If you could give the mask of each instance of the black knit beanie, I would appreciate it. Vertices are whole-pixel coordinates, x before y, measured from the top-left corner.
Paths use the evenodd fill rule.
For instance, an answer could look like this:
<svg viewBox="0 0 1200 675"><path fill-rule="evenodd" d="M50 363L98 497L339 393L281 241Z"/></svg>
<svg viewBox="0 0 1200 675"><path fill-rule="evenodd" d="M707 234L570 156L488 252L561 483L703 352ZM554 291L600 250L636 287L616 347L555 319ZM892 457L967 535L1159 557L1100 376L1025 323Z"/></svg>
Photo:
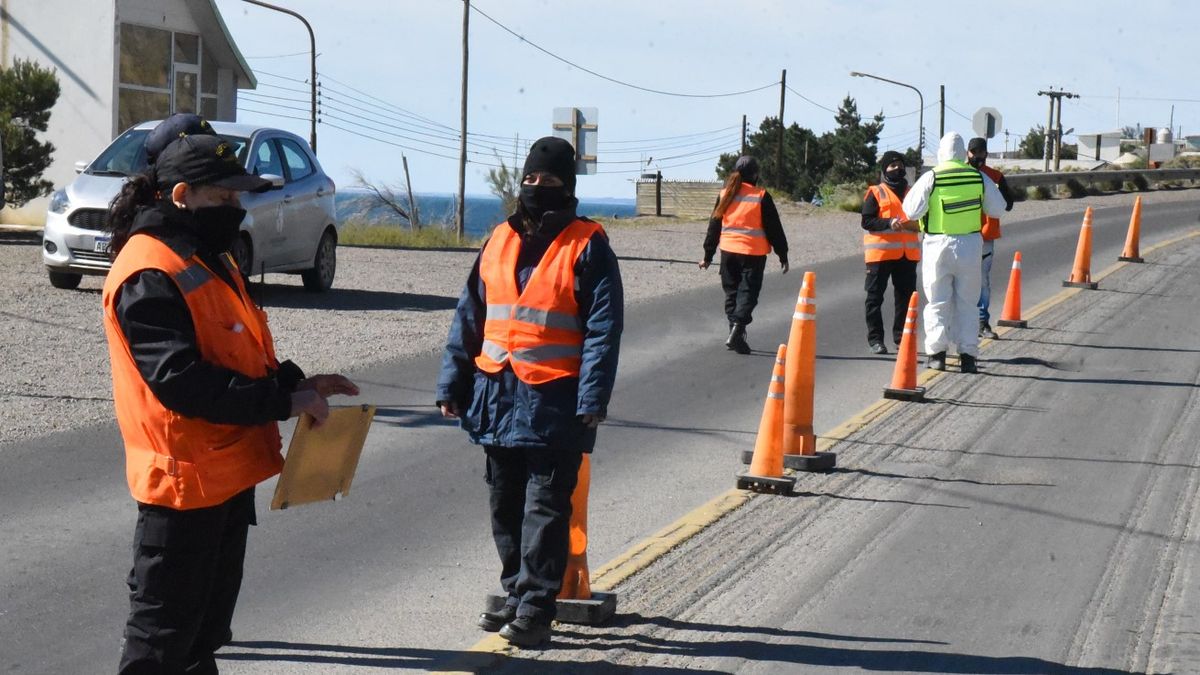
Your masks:
<svg viewBox="0 0 1200 675"><path fill-rule="evenodd" d="M569 142L563 139L555 137L544 137L537 140L531 147L523 168L522 178L539 171L551 173L562 180L568 194L574 194L576 183L576 163L575 150Z"/></svg>
<svg viewBox="0 0 1200 675"><path fill-rule="evenodd" d="M893 162L898 161L906 165L905 158L903 154L894 150L887 150L881 157L879 162L881 170L886 171L887 167Z"/></svg>

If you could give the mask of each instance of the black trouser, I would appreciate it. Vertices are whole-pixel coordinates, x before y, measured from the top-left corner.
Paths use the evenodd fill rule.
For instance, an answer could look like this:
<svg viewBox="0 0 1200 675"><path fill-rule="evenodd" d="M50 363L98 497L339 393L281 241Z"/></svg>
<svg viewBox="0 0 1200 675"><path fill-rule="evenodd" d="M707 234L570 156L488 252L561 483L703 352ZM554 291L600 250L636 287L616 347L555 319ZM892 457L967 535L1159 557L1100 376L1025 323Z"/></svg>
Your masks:
<svg viewBox="0 0 1200 675"><path fill-rule="evenodd" d="M217 506L184 511L141 503L134 536L134 561L128 580L131 608L125 631L125 643L119 669L120 674L218 673L213 654L227 639L241 583L248 528L256 522L253 487Z"/></svg>
<svg viewBox="0 0 1200 675"><path fill-rule="evenodd" d="M738 323L746 325L752 322L752 313L757 304L762 285L767 255L760 256L732 253L721 250L721 280L725 295L725 312L730 324Z"/></svg>
<svg viewBox="0 0 1200 675"><path fill-rule="evenodd" d="M881 311L889 277L892 281L894 304L894 316L892 326L893 342L898 345L902 336L909 300L916 287L917 262L902 258L898 260L892 260L866 264L865 288L866 292L865 311L869 344L884 343L885 337Z"/></svg>
<svg viewBox="0 0 1200 675"><path fill-rule="evenodd" d="M508 597L507 604L516 608L517 615L548 624L555 616L555 600L561 588L567 562L572 493L575 487L582 456L579 451L485 446L487 456L486 479L489 486L493 537L501 562L501 585Z"/></svg>

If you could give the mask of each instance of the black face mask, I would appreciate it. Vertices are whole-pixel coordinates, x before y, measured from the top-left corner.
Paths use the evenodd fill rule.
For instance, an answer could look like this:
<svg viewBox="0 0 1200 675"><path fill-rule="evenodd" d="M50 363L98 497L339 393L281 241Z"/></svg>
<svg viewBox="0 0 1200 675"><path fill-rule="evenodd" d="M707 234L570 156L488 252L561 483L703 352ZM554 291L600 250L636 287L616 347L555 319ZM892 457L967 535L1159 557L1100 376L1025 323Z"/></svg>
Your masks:
<svg viewBox="0 0 1200 675"><path fill-rule="evenodd" d="M229 250L239 234L241 224L247 212L242 208L226 205L219 206L198 208L193 211L193 216L195 224L194 231L205 247L212 252L221 253Z"/></svg>
<svg viewBox="0 0 1200 675"><path fill-rule="evenodd" d="M898 184L906 181L906 170L903 168L891 171L885 171L883 175L886 183L893 184Z"/></svg>
<svg viewBox="0 0 1200 675"><path fill-rule="evenodd" d="M540 223L542 217L546 212L560 210L567 206L569 202L569 198L564 187L557 186L528 185L522 184L519 199L526 212L536 221Z"/></svg>
<svg viewBox="0 0 1200 675"><path fill-rule="evenodd" d="M985 163L985 158L981 157L972 157L967 160L969 165L979 170Z"/></svg>

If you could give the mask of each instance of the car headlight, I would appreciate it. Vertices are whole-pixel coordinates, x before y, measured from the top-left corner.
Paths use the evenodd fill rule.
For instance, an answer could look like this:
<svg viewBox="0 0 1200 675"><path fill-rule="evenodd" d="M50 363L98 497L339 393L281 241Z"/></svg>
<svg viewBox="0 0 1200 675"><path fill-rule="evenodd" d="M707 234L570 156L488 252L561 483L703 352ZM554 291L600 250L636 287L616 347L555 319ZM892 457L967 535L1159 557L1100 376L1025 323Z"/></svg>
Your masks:
<svg viewBox="0 0 1200 675"><path fill-rule="evenodd" d="M48 209L51 213L61 214L66 212L70 205L69 200L65 191L60 189L54 192L50 199Z"/></svg>

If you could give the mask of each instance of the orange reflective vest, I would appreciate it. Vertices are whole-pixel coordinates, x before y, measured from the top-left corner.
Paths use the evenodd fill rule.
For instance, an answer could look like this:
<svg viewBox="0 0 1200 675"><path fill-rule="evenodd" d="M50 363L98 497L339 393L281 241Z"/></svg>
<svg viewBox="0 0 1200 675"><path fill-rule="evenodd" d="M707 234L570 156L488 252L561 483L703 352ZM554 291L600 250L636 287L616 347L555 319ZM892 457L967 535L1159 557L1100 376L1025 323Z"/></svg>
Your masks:
<svg viewBox="0 0 1200 675"><path fill-rule="evenodd" d="M743 182L723 216L719 247L722 251L749 255L766 256L771 250L762 222L762 201L767 191ZM722 199L725 193L724 188L721 192Z"/></svg>
<svg viewBox="0 0 1200 675"><path fill-rule="evenodd" d="M981 235L984 241L999 239L1001 237L1000 220L981 212L982 227L981 228ZM1001 172L986 165L980 169L986 175L998 186L1003 175Z"/></svg>
<svg viewBox="0 0 1200 675"><path fill-rule="evenodd" d="M539 384L566 377L579 377L585 326L575 298L576 282L574 266L594 233L604 232L599 223L580 219L574 221L562 230L551 244L530 276L523 291L518 291L516 268L521 246L520 235L505 222L497 226L483 250L480 260L480 277L484 284L487 304L481 352L475 359L476 366L486 373L497 373L510 365L519 379L528 384Z"/></svg>
<svg viewBox="0 0 1200 675"><path fill-rule="evenodd" d="M864 258L866 263L873 263L904 258L914 261L920 261L921 246L917 231L864 231L863 238ZM873 193L879 206L878 217L886 219L899 218L901 222L909 221L902 207L902 199L895 194L890 187L881 184L869 187L864 199Z"/></svg>
<svg viewBox="0 0 1200 675"><path fill-rule="evenodd" d="M133 498L139 502L184 510L215 506L281 471L281 442L276 421L254 426L220 424L183 416L163 406L141 376L116 316L117 293L123 283L138 272L152 269L164 272L175 282L185 301L193 322L199 352L205 361L254 377L264 377L278 366L264 313L250 302L241 278L228 255L222 256L238 287L237 293L195 256L183 259L162 242L146 234L134 234L121 251L108 274L102 293L104 323L111 363L116 414L125 445L127 481Z"/></svg>

